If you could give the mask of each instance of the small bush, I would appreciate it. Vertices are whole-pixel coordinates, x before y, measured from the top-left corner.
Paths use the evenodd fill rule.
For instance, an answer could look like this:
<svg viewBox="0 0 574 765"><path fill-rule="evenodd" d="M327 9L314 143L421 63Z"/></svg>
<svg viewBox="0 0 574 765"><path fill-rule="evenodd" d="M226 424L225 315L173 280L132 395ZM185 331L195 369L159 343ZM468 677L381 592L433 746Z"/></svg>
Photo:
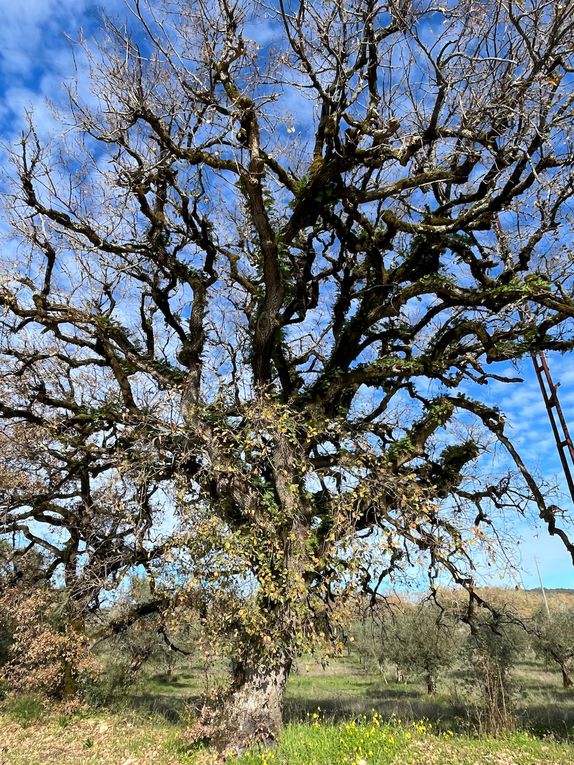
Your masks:
<svg viewBox="0 0 574 765"><path fill-rule="evenodd" d="M110 662L99 675L84 676L78 684L78 693L81 699L92 708L99 708L109 706L116 698L124 693L133 683L133 676L125 662Z"/></svg>
<svg viewBox="0 0 574 765"><path fill-rule="evenodd" d="M70 699L75 695L77 682L83 677L96 676L101 669L90 649L88 638L70 627L61 619L61 606L57 592L46 588L29 589L7 588L0 598L0 610L10 619L13 637L8 654L8 660L0 669L0 680L6 681L12 689L27 693L38 693L61 699Z"/></svg>

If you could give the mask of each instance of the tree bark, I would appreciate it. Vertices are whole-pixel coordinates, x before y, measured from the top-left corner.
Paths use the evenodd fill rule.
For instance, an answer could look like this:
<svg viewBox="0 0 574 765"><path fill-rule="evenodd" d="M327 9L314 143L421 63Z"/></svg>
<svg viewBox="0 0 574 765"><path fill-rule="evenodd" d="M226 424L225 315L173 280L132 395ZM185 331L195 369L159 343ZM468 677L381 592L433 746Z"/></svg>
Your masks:
<svg viewBox="0 0 574 765"><path fill-rule="evenodd" d="M63 676L60 694L63 701L70 701L76 697L77 687L76 680L72 664L69 660L65 660L63 664Z"/></svg>
<svg viewBox="0 0 574 765"><path fill-rule="evenodd" d="M71 658L64 658L63 660L61 684L59 694L63 701L70 701L75 698L78 690L77 683L77 675L76 668ZM72 611L68 618L69 631L68 634L68 640L73 644L81 636L85 635L85 622L83 616L74 615Z"/></svg>
<svg viewBox="0 0 574 765"><path fill-rule="evenodd" d="M566 667L561 666L563 688L571 688L574 686L574 682L570 673Z"/></svg>
<svg viewBox="0 0 574 765"><path fill-rule="evenodd" d="M224 754L239 753L256 744L269 744L275 741L283 723L283 711L284 693L291 666L291 660L282 657L263 663L244 664L235 669L233 685L220 710L216 711L211 727L210 741L213 747Z"/></svg>
<svg viewBox="0 0 574 765"><path fill-rule="evenodd" d="M133 675L137 674L145 662L149 657L151 650L147 650L140 653L134 656L131 661L128 670L129 674Z"/></svg>

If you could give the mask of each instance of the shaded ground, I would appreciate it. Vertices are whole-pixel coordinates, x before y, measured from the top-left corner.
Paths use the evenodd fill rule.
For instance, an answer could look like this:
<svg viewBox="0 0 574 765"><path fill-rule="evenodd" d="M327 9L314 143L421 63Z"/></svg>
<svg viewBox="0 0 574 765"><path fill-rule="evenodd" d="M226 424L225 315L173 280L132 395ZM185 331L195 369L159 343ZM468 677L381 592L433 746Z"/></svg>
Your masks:
<svg viewBox="0 0 574 765"><path fill-rule="evenodd" d="M165 723L138 716L130 717L107 714L83 717L46 716L29 724L22 724L6 716L0 716L1 735L0 742L0 765L114 765L177 765L182 762L191 762L178 738L178 729Z"/></svg>
<svg viewBox="0 0 574 765"><path fill-rule="evenodd" d="M540 735L551 733L550 739L521 733L499 740L454 734L452 731L474 733L474 729L462 700L467 687L462 672L453 672L441 679L436 697L427 697L422 680L399 685L379 673L364 672L352 657L333 662L325 668L313 661L302 661L288 684L286 707L288 725L277 749L270 753L248 755L235 765L573 765L574 755L574 692L561 689L559 674L533 661L522 663L515 672L515 699L517 723ZM178 765L209 765L214 762L210 753L190 750L182 735L205 686L213 689L224 674L222 665L206 671L205 666L179 666L172 676L152 672L142 677L140 682L126 693L117 695L108 710L97 712L87 708L71 717L25 698L4 703L0 711L0 765ZM374 733L368 733L374 715L378 725Z"/></svg>
<svg viewBox="0 0 574 765"><path fill-rule="evenodd" d="M375 710L385 719L396 718L407 721L429 719L443 729L472 730L472 709L468 707L468 685L461 672L452 671L439 681L437 694L433 698L427 695L422 680L398 684L380 673L365 672L352 657L332 662L324 668L313 660L301 661L289 682L286 697L285 717L287 722L303 720L319 708L326 718L338 721L352 719ZM561 689L561 674L532 661L519 664L515 672L513 698L517 723L539 734L552 733L561 738L574 738L574 690ZM206 674L203 667L193 666L187 669L180 667L173 677L157 674L148 676L130 692L127 701L132 709L162 715L165 719L175 722L189 715L199 701L204 685L213 688L225 673L222 666Z"/></svg>

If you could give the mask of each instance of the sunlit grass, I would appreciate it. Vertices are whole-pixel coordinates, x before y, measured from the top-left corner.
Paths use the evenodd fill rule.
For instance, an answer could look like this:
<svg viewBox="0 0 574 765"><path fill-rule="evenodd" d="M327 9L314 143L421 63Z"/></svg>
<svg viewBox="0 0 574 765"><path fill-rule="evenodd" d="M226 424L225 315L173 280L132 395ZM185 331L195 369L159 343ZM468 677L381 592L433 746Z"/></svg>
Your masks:
<svg viewBox="0 0 574 765"><path fill-rule="evenodd" d="M338 723L323 719L323 709L308 714L307 720L287 725L274 748L255 749L237 758L227 760L228 765L550 765L571 765L574 759L571 744L537 738L525 731L497 739L459 735L449 730L440 731L428 720L409 722L398 719L386 722L377 711L357 719ZM31 716L29 702L0 715L3 765L177 765L215 765L218 761L216 755L204 749L190 749L186 744L185 725L168 722L155 715L102 712L95 714L86 709L67 717L56 710L35 708Z"/></svg>
<svg viewBox="0 0 574 765"><path fill-rule="evenodd" d="M463 693L463 678L453 672L442 679L437 697L426 697L422 683L396 684L391 676L365 671L351 658L342 658L323 669L319 663L302 659L297 673L291 677L287 693L287 724L275 747L268 750L254 750L227 763L238 765L572 765L574 733L574 692L561 689L559 675L537 662L524 662L516 671L517 726L542 733L552 729L557 740L520 731L498 739L472 736L476 728L468 717L458 717L457 688ZM152 665L135 686L122 691L107 709L83 708L71 716L44 701L24 696L5 700L0 708L0 764L7 765L204 765L216 764L215 754L189 746L186 729L200 693L224 675L225 665L211 666L209 677L200 662L176 667L171 677Z"/></svg>
<svg viewBox="0 0 574 765"><path fill-rule="evenodd" d="M546 739L538 739L526 732L517 733L496 739L488 737L477 738L455 734L451 731L436 731L430 721L424 720L407 724L399 720L385 722L375 711L370 717L364 716L360 720L337 724L322 722L319 713L312 715L307 723L297 723L288 726L273 749L254 750L232 761L235 765L477 765L492 763L507 765L571 765L574 751L570 745Z"/></svg>

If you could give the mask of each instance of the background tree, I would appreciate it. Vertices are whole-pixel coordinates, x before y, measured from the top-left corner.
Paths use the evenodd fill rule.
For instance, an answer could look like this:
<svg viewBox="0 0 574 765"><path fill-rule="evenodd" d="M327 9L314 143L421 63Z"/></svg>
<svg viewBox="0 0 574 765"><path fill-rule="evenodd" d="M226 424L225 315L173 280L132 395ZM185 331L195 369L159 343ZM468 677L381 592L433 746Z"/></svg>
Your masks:
<svg viewBox="0 0 574 765"><path fill-rule="evenodd" d="M471 630L466 643L468 667L479 691L479 699L476 709L479 726L485 732L496 735L509 726L512 719L512 679L511 672L519 657L524 653L527 646L526 632L511 614L500 613L495 616L482 613L471 622Z"/></svg>
<svg viewBox="0 0 574 765"><path fill-rule="evenodd" d="M416 675L424 675L428 695L434 695L437 690L437 681L442 670L452 666L460 650L460 637L457 633L459 625L453 615L431 603L422 603L404 609L387 619L384 632L384 637L380 646L381 659L386 659L394 663L403 676Z"/></svg>
<svg viewBox="0 0 574 765"><path fill-rule="evenodd" d="M534 498L543 520L574 554L557 508L548 505L505 432L503 416L492 405L464 394L462 385L508 378L494 365L540 349L572 348L572 260L568 254L574 158L571 141L574 3L461 0L442 5L361 0L281 2L275 12L251 2L135 4L136 26L107 21L99 47L87 49L93 91L88 99L72 87L62 135L42 144L32 121L14 156L15 178L6 209L19 244L7 249L0 283L3 441L16 453L20 483L3 467L2 530L47 551L50 573L62 572L80 615L135 565L144 564L157 582L168 583L169 556L180 569L172 579L202 603L205 624L223 633L234 662L233 684L211 723L211 739L222 749L275 735L281 723L283 692L294 656L323 642L335 643L357 588L375 594L398 569L422 559L433 582L443 570L468 589L475 605L468 539L481 539L497 508L507 510ZM515 461L524 483L472 480L469 470L486 443L480 431L495 435ZM274 42L251 41L262 19ZM167 544L155 537L154 528L164 528Z"/></svg>
<svg viewBox="0 0 574 765"><path fill-rule="evenodd" d="M169 613L159 613L156 608L145 614L145 607L156 602L147 580L133 575L128 591L121 595L107 613L99 612L100 632L104 636L97 641L99 649L114 656L114 664L121 666L117 674L126 683L147 664L155 665L156 669L170 675L177 660L191 656L198 641L196 617L188 602L181 608L177 608L172 601ZM115 624L123 625L121 629L113 630ZM137 614L137 619L133 618L133 613ZM93 630L97 636L99 630Z"/></svg>
<svg viewBox="0 0 574 765"><path fill-rule="evenodd" d="M385 628L385 620L391 616L391 607L386 603L377 603L375 607L362 599L358 603L352 621L352 629L347 638L346 647L348 655L355 653L363 670L370 672L374 671L383 673L384 669L384 658L380 647L384 640Z"/></svg>
<svg viewBox="0 0 574 765"><path fill-rule="evenodd" d="M568 689L574 685L572 674L574 670L574 608L556 605L550 613L541 608L535 615L535 632L533 638L533 645L536 652L550 663L555 663L561 671L563 687Z"/></svg>

